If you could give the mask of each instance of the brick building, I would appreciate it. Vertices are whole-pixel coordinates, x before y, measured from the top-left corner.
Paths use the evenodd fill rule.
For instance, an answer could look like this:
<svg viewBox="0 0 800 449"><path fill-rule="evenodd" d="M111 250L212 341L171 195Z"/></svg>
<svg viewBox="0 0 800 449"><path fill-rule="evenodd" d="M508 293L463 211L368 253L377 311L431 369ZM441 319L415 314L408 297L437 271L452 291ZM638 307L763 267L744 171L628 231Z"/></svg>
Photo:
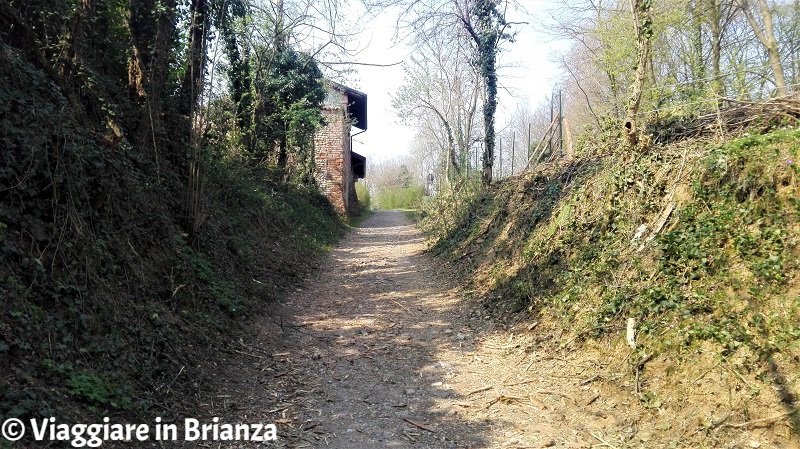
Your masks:
<svg viewBox="0 0 800 449"><path fill-rule="evenodd" d="M323 110L326 125L317 132L314 139L316 172L316 180L321 190L341 213L358 213L358 204L355 191L355 181L365 177L366 158L352 151L352 136L367 130L367 94L330 81L326 81L327 95ZM362 131L352 133L352 127Z"/></svg>

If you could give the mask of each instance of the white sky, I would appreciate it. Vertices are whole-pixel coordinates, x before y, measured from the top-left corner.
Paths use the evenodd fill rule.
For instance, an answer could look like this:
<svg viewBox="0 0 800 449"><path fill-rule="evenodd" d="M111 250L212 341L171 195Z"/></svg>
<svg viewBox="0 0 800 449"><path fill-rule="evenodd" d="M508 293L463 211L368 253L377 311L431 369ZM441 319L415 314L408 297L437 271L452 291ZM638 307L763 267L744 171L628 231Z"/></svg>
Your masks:
<svg viewBox="0 0 800 449"><path fill-rule="evenodd" d="M501 90L497 118L498 129L507 121L505 117L516 109L518 103L530 103L532 108L552 93L552 87L561 75L556 63L552 62L554 53L565 50L565 45L552 42L550 38L537 32L533 24L515 26L513 30L517 32L515 42L503 44L506 51L500 57L500 65L515 65L500 70L500 85L507 90ZM368 98L368 130L354 138L353 150L373 161L391 159L408 153L415 130L400 123L391 104L391 97L403 83L404 77L402 65L389 67L357 66L357 75L351 76L346 84L367 94ZM390 64L406 60L410 50L404 45L393 45L395 17L385 12L375 19L365 24L366 29L360 38L361 46L366 49L357 56L357 62L376 64ZM540 15L548 4L547 0L522 0L522 4L532 16ZM513 21L532 21L528 18L512 18Z"/></svg>

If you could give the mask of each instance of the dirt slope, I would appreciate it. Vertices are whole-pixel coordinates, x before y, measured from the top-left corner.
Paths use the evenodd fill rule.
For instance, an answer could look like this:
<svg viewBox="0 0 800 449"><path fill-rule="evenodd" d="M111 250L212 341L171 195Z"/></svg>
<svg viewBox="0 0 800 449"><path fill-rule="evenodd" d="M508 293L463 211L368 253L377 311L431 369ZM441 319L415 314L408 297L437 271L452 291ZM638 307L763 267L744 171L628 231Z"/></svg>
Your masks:
<svg viewBox="0 0 800 449"><path fill-rule="evenodd" d="M648 410L634 398L625 363L593 359L590 354L561 350L552 343L559 339L538 333L534 324L510 329L496 329L477 303L466 301L424 249L424 240L402 212L377 212L334 250L326 267L277 307L272 316L257 317L252 338L240 341L241 349L217 363L219 384L214 395L201 399L200 416L218 416L229 422L277 422L281 441L260 447L400 448L681 447L716 446L710 435L726 426L698 429L697 416L683 422L660 414L657 407ZM727 439L723 447L771 447L771 433L742 431ZM220 447L259 447L239 443Z"/></svg>

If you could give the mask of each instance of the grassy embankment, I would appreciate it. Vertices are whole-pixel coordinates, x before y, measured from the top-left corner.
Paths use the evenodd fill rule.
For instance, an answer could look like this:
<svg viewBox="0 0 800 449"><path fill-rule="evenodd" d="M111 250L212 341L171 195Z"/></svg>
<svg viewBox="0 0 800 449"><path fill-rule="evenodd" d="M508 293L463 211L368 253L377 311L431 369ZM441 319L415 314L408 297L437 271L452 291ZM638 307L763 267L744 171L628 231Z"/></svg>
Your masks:
<svg viewBox="0 0 800 449"><path fill-rule="evenodd" d="M797 395L800 389L800 132L795 125L760 134L745 134L718 144L709 139L686 140L631 153L609 149L608 143L588 142L577 159L548 165L496 184L489 192L442 198L427 205L422 226L433 239L432 250L451 260L485 304L513 320L539 321L536 332L553 338L559 347L597 351L614 366L627 359L627 389L637 394L641 404L665 413L698 413L689 404L706 403L730 411L729 419L744 421L780 412L797 427ZM731 389L731 381L720 382L717 390L709 392L699 379L721 369L720 379L747 380ZM627 319L634 318L637 346L634 352L625 343Z"/></svg>
<svg viewBox="0 0 800 449"><path fill-rule="evenodd" d="M254 316L270 316L270 301L301 282L318 258L342 235L344 227L326 198L306 188L284 186L279 176L250 168L221 148L209 148L205 157L202 208L206 219L193 239L184 233L187 156L134 148L124 139L111 145L101 137L108 129L91 129L77 119L74 110L45 74L9 48L3 48L0 81L2 148L0 159L0 367L0 419L58 416L59 422L97 422L103 416L126 417L132 422L148 422L155 415L180 413L186 402L205 387L208 380L198 365L231 344ZM99 92L108 87L107 107L114 107L114 86L94 86Z"/></svg>

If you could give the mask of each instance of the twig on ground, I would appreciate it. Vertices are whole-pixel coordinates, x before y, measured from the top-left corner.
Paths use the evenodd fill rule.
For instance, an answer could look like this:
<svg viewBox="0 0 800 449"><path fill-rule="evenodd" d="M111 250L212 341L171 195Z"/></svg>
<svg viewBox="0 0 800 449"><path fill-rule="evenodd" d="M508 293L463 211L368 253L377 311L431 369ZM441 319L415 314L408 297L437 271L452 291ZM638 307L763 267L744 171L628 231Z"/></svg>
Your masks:
<svg viewBox="0 0 800 449"><path fill-rule="evenodd" d="M490 408L493 405L499 402L511 403L512 402L521 402L525 399L517 397L511 397L503 395L500 395L500 396L490 402L486 407L486 409Z"/></svg>
<svg viewBox="0 0 800 449"><path fill-rule="evenodd" d="M435 430L423 424L415 422L411 420L406 418L402 418L403 421L414 426L432 433L435 433Z"/></svg>
<svg viewBox="0 0 800 449"><path fill-rule="evenodd" d="M725 424L725 427L738 428L745 428L759 424L771 423L790 416L800 411L800 409L795 409L783 413L764 418L748 421L740 423L730 424Z"/></svg>
<svg viewBox="0 0 800 449"><path fill-rule="evenodd" d="M702 374L692 381L692 383L696 383L698 382L709 373L714 370L718 365L719 367L719 363L717 363L710 368L702 373Z"/></svg>
<svg viewBox="0 0 800 449"><path fill-rule="evenodd" d="M726 366L727 369L735 374L741 379L744 384L748 386L751 390L755 391L758 390L758 389L748 382L738 371L733 368L729 366Z"/></svg>
<svg viewBox="0 0 800 449"><path fill-rule="evenodd" d="M597 446L599 446L604 445L612 449L619 449L614 445L610 443L594 433L590 433L590 435L600 441L602 444Z"/></svg>
<svg viewBox="0 0 800 449"><path fill-rule="evenodd" d="M468 396L493 389L495 387L491 386L485 386L469 392L468 395Z"/></svg>
<svg viewBox="0 0 800 449"><path fill-rule="evenodd" d="M534 358L528 365L525 370L525 372L528 372L531 366L533 365L536 360Z"/></svg>
<svg viewBox="0 0 800 449"><path fill-rule="evenodd" d="M583 381L578 385L580 385L582 386L590 383L596 380L600 379L600 377L599 375L595 375L590 378Z"/></svg>
<svg viewBox="0 0 800 449"><path fill-rule="evenodd" d="M390 298L390 302L391 301L400 307L408 313L411 313L411 310L399 302L395 300Z"/></svg>
<svg viewBox="0 0 800 449"><path fill-rule="evenodd" d="M513 383L506 383L502 384L502 386L506 386L508 387L521 385L539 381L537 380L539 379L531 379L527 380Z"/></svg>
<svg viewBox="0 0 800 449"><path fill-rule="evenodd" d="M557 396L561 396L565 398L570 399L572 402L577 404L578 402L575 398L565 393L556 391L546 390L538 390L537 392L540 394L544 394Z"/></svg>
<svg viewBox="0 0 800 449"><path fill-rule="evenodd" d="M237 350L234 349L234 353L235 352L239 354L244 355L251 357L256 358L260 360L263 360L265 357L258 355Z"/></svg>

